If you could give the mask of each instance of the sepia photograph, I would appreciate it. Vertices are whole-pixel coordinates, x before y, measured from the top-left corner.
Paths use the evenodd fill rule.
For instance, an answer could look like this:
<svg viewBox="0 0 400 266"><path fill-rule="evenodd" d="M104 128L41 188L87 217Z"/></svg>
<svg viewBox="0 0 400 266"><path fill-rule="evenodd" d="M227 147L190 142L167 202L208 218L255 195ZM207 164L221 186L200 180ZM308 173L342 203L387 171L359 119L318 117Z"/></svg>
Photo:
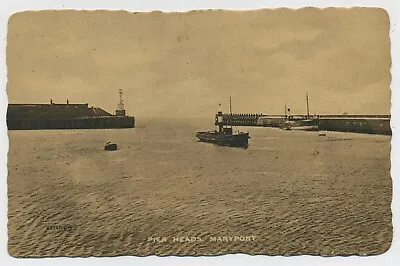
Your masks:
<svg viewBox="0 0 400 266"><path fill-rule="evenodd" d="M8 104L6 118L9 147L7 160L8 250L10 256L18 258L134 256L208 256L236 254L284 256L313 255L326 257L381 255L389 250L393 240L391 156L391 47L389 14L385 9L372 7L330 8L305 7L297 9L285 8L269 8L242 10L208 9L183 12L103 10L31 10L15 13L8 19L6 55Z"/></svg>

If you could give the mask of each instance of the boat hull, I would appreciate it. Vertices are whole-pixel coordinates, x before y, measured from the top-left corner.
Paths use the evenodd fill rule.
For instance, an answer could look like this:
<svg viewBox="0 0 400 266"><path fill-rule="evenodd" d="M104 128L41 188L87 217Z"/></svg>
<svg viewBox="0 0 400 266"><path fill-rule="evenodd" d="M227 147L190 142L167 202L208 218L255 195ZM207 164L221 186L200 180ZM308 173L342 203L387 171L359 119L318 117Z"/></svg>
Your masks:
<svg viewBox="0 0 400 266"><path fill-rule="evenodd" d="M281 129L288 130L293 130L310 131L319 131L319 130L318 126L292 126L288 127L285 127Z"/></svg>
<svg viewBox="0 0 400 266"><path fill-rule="evenodd" d="M248 147L248 140L250 137L248 133L241 133L229 135L223 134L221 134L217 132L197 132L196 137L202 142L212 143L221 146L242 147Z"/></svg>
<svg viewBox="0 0 400 266"><path fill-rule="evenodd" d="M311 131L319 131L319 121L317 120L299 120L297 121L286 121L279 127L284 130L292 130Z"/></svg>

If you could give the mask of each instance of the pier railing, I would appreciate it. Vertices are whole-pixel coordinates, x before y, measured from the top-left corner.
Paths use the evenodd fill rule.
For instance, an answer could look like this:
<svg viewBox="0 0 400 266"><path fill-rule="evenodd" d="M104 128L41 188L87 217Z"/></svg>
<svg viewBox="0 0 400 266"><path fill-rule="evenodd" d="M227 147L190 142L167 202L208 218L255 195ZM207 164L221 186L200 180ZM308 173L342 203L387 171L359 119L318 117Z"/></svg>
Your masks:
<svg viewBox="0 0 400 266"><path fill-rule="evenodd" d="M257 122L261 114L223 114L223 123L224 125L243 126L257 126ZM215 119L215 125L218 125L218 119L217 121L218 114L216 114Z"/></svg>

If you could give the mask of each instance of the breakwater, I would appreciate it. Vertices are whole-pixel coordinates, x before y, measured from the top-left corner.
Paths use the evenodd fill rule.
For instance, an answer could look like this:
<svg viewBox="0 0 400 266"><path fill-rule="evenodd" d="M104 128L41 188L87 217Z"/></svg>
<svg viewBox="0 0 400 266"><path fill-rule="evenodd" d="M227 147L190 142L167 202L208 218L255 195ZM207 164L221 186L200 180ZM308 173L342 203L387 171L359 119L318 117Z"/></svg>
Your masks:
<svg viewBox="0 0 400 266"><path fill-rule="evenodd" d="M258 121L262 114L223 114L223 121L224 125L243 126L256 126L258 125ZM215 117L215 125L218 125L218 114L216 114Z"/></svg>
<svg viewBox="0 0 400 266"><path fill-rule="evenodd" d="M390 124L390 115L319 115L312 118L314 119L318 119L319 123L319 130L333 131L350 132L361 133L390 135L392 135ZM244 126L275 127L279 127L287 118L283 115L248 114L224 114L223 116L225 125ZM299 120L306 119L305 115L290 115L289 119L294 121Z"/></svg>
<svg viewBox="0 0 400 266"><path fill-rule="evenodd" d="M71 119L57 119L53 120L35 119L7 120L7 125L9 130L27 130L50 129L98 129L121 128L135 128L135 121L134 117L112 116L108 116L106 117L94 117Z"/></svg>
<svg viewBox="0 0 400 266"><path fill-rule="evenodd" d="M88 104L57 104L52 103L48 104L9 104L7 112L7 126L9 130L26 130L49 129L96 129L119 128L135 128L135 118L131 116L119 115L113 115L100 108L94 107L88 107Z"/></svg>
<svg viewBox="0 0 400 266"><path fill-rule="evenodd" d="M326 116L322 116L319 120L319 130L335 131L348 132L362 133L375 134L390 135L392 134L390 124L390 117L375 117L371 116L367 117L356 117L358 116L350 117L342 117Z"/></svg>

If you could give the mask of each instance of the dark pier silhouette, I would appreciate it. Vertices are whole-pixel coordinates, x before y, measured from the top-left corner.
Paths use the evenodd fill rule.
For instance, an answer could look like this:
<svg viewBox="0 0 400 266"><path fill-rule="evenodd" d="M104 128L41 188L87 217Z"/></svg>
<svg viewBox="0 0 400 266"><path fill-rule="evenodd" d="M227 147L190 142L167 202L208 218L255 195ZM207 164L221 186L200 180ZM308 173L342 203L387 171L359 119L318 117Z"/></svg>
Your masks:
<svg viewBox="0 0 400 266"><path fill-rule="evenodd" d="M50 104L9 104L8 107L6 121L7 119L7 126L9 130L26 130L49 129L92 129L115 128L135 128L135 118L130 116L125 116L125 110L117 110L114 116L101 108L95 107L89 107L88 104L71 104L68 99L66 104L56 104L51 100Z"/></svg>
<svg viewBox="0 0 400 266"><path fill-rule="evenodd" d="M9 104L6 118L8 130L26 130L49 129L100 129L123 128L135 128L135 118L132 116L127 116L124 106L123 95L122 89L119 89L119 103L114 115L98 107L89 107L87 103L79 103L71 104L69 99L66 99L66 104L62 103L55 103L51 98L49 104Z"/></svg>
<svg viewBox="0 0 400 266"><path fill-rule="evenodd" d="M224 125L241 126L257 126L258 119L263 115L261 114L223 114L223 121ZM215 119L215 125L218 125L218 114L216 114Z"/></svg>
<svg viewBox="0 0 400 266"><path fill-rule="evenodd" d="M332 131L349 132L375 134L390 135L392 134L390 123L391 115L354 115L345 114L341 115L316 115L311 118L319 120L319 130ZM223 121L224 125L243 126L272 127L280 127L281 124L288 119L296 121L306 119L310 117L306 115L277 115L255 114L223 114ZM216 126L217 124L217 114L216 116Z"/></svg>

